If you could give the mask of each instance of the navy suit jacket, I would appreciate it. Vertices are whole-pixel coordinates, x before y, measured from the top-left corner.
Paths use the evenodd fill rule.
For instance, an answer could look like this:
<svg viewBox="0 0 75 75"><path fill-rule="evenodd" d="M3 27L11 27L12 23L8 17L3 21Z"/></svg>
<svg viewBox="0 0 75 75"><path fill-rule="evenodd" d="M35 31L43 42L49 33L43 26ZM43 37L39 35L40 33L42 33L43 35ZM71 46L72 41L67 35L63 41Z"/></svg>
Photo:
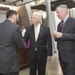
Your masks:
<svg viewBox="0 0 75 75"><path fill-rule="evenodd" d="M37 53L39 60L43 60L44 59L48 57L46 56L52 56L52 42L50 32L49 27L42 25L41 24L39 35L36 43L35 41L34 28L33 24L32 26L31 26L26 29L25 38L25 40L26 44L29 39L30 39L29 53L29 58L30 62L34 57L35 53L35 46L37 49Z"/></svg>

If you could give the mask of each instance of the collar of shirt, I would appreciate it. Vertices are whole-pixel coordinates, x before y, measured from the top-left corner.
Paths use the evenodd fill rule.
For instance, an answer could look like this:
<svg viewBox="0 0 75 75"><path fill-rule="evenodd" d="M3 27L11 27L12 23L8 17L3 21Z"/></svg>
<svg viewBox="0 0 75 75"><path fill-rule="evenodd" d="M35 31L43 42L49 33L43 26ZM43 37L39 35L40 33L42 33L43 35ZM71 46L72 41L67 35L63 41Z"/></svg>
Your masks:
<svg viewBox="0 0 75 75"><path fill-rule="evenodd" d="M23 29L22 32L22 37L24 37L26 30L27 29Z"/></svg>
<svg viewBox="0 0 75 75"><path fill-rule="evenodd" d="M63 20L64 22L65 23L69 16L69 15Z"/></svg>
<svg viewBox="0 0 75 75"><path fill-rule="evenodd" d="M36 28L39 34L41 24L40 23L36 26L33 27Z"/></svg>

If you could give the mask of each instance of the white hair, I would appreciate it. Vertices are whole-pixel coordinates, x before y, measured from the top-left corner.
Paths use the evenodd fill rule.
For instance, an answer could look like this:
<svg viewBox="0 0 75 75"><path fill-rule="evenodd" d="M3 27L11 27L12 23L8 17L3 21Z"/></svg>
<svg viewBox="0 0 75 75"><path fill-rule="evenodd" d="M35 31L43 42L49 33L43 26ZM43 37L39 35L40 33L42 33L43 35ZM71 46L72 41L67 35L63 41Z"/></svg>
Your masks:
<svg viewBox="0 0 75 75"><path fill-rule="evenodd" d="M39 18L40 22L42 21L42 17L40 13L38 12L33 12L33 16L34 15L38 16L36 17Z"/></svg>
<svg viewBox="0 0 75 75"><path fill-rule="evenodd" d="M62 4L58 6L57 5L56 10L59 8L63 9L61 10L66 10L66 12L68 12L68 8L67 5L63 4Z"/></svg>

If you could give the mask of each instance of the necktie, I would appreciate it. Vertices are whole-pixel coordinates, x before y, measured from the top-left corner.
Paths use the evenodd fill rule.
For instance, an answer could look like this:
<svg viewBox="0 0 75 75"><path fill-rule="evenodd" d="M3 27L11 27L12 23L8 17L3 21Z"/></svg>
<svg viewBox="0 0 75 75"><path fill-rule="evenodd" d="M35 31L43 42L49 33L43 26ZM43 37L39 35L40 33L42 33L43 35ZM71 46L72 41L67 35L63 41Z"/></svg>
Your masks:
<svg viewBox="0 0 75 75"><path fill-rule="evenodd" d="M64 24L64 21L61 21L60 30L59 31L61 32L63 28Z"/></svg>
<svg viewBox="0 0 75 75"><path fill-rule="evenodd" d="M35 41L37 41L38 36L38 32L37 27L34 28L35 32Z"/></svg>

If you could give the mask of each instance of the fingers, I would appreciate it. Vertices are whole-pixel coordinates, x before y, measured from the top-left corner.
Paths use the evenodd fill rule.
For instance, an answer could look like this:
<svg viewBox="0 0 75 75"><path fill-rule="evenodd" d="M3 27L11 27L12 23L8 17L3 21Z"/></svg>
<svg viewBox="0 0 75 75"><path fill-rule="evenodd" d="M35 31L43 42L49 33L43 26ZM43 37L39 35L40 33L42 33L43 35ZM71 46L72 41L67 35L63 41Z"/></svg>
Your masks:
<svg viewBox="0 0 75 75"><path fill-rule="evenodd" d="M55 32L53 33L52 34L53 38L58 38L62 37L62 33L60 32Z"/></svg>

